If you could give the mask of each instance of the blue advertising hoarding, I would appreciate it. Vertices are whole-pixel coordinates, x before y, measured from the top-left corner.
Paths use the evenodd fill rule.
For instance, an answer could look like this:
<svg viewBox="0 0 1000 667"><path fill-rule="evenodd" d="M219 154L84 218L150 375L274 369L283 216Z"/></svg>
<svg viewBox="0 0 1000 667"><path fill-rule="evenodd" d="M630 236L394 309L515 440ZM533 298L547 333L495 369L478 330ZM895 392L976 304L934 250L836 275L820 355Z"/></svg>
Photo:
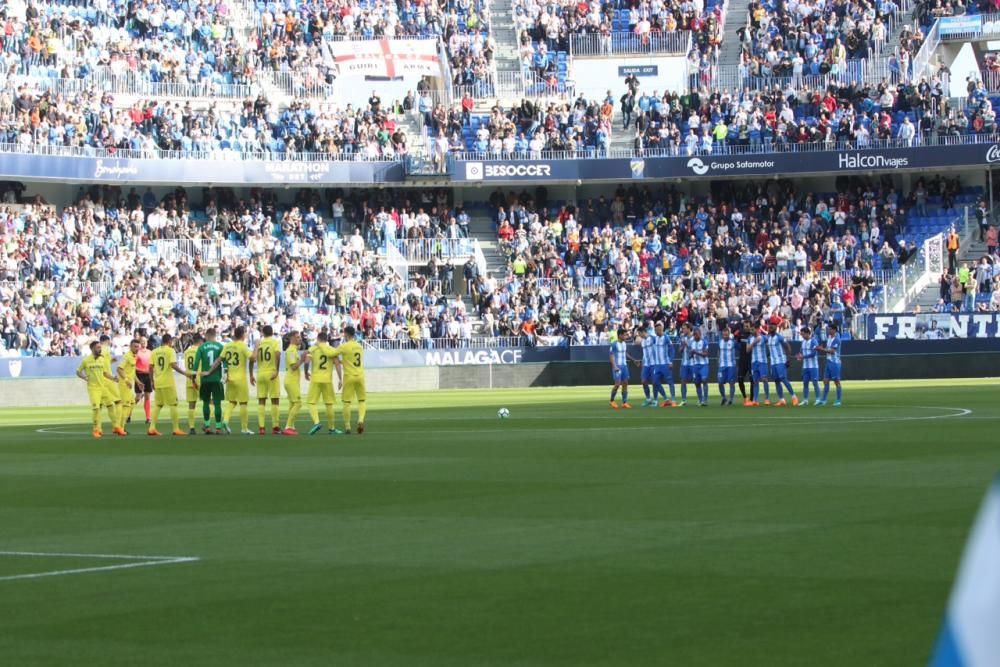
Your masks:
<svg viewBox="0 0 1000 667"><path fill-rule="evenodd" d="M266 184L270 185L291 184L308 185L401 183L405 179L402 162L369 162L282 160L252 160L154 159L60 156L11 153L2 153L0 157L0 179L96 183L118 182L155 185L162 184L199 185L222 184Z"/></svg>
<svg viewBox="0 0 1000 667"><path fill-rule="evenodd" d="M956 36L977 36L982 34L982 15L977 14L973 15L949 16L939 18L938 26L939 36L945 38Z"/></svg>
<svg viewBox="0 0 1000 667"><path fill-rule="evenodd" d="M1000 144L987 143L870 149L856 149L692 156L592 159L543 159L533 160L456 160L452 181L462 183L613 181L640 179L682 179L744 177L763 177L788 174L848 174L965 167L982 167L990 163L1000 162Z"/></svg>

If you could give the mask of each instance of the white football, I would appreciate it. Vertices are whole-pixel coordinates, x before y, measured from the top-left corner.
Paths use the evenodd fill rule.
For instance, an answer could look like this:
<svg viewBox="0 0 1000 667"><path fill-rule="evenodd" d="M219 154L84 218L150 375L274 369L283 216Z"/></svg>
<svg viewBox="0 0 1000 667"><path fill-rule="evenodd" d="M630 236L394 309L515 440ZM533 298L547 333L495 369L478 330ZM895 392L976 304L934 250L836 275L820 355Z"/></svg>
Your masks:
<svg viewBox="0 0 1000 667"><path fill-rule="evenodd" d="M510 414L509 409L505 408L500 408L497 413L498 418L505 419L509 418Z"/></svg>

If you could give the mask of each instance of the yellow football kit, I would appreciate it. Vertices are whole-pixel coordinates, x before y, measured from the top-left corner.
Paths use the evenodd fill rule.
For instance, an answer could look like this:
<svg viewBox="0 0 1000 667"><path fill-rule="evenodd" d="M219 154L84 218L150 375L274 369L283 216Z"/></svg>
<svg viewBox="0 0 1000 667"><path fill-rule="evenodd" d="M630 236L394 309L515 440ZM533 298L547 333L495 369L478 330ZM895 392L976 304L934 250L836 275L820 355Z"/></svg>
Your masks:
<svg viewBox="0 0 1000 667"><path fill-rule="evenodd" d="M356 400L358 404L358 414L359 432L361 432L366 418L366 393L364 367L364 350L361 344L354 340L349 340L333 350L340 357L343 369L343 385L342 396L345 430L351 431L351 403Z"/></svg>

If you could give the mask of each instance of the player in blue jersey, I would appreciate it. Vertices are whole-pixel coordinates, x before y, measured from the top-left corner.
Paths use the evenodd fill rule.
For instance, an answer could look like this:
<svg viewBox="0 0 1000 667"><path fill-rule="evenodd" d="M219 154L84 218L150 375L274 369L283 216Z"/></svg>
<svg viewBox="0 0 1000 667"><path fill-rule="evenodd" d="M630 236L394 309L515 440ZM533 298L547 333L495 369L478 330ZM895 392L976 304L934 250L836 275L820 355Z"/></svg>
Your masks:
<svg viewBox="0 0 1000 667"><path fill-rule="evenodd" d="M752 394L749 405L755 407L759 405L759 395L762 386L765 394L764 405L770 405L769 396L767 347L767 334L759 328L754 335L747 341L747 346L751 353Z"/></svg>
<svg viewBox="0 0 1000 667"><path fill-rule="evenodd" d="M642 355L641 379L644 395L643 407L657 407L657 398L655 394L651 396L651 384L655 382L656 359L656 347L657 341L655 335L650 335L648 326L644 324L637 329L637 335L641 343Z"/></svg>
<svg viewBox="0 0 1000 667"><path fill-rule="evenodd" d="M628 387L630 376L628 365L628 361L639 362L628 354L627 344L623 339L625 333L624 329L619 329L617 333L617 341L611 344L609 354L612 370L612 377L614 384L611 394L610 403L611 408L617 409L620 407L616 403L616 397L620 387L622 391L622 400L621 407L625 409L632 409L628 401Z"/></svg>
<svg viewBox="0 0 1000 667"><path fill-rule="evenodd" d="M693 381L690 351L690 343L693 338L692 333L692 326L688 323L684 323L681 327L678 343L681 357L680 367L681 385L681 400L676 407L682 407L686 405L687 391L687 387L688 383Z"/></svg>
<svg viewBox="0 0 1000 667"><path fill-rule="evenodd" d="M737 375L737 344L733 337L729 327L723 327L720 333L718 367L718 385L722 406L733 405ZM728 399L725 389L727 383L729 388Z"/></svg>
<svg viewBox="0 0 1000 667"><path fill-rule="evenodd" d="M783 389L787 389L791 397L792 406L798 406L799 401L788 378L788 374L790 347L788 343L780 333L778 333L776 324L772 323L769 326L768 343L768 351L770 358L770 376L774 381L779 400L775 405L783 408L786 404Z"/></svg>
<svg viewBox="0 0 1000 667"><path fill-rule="evenodd" d="M819 379L819 354L817 350L818 340L813 336L810 327L803 327L800 332L803 339L800 352L797 357L802 363L803 399L799 406L809 406L810 382L814 390L816 404L820 402Z"/></svg>
<svg viewBox="0 0 1000 667"><path fill-rule="evenodd" d="M688 343L689 361L691 368L691 374L697 393L699 407L707 406L708 402L709 351L707 342L703 337L701 327L695 327Z"/></svg>
<svg viewBox="0 0 1000 667"><path fill-rule="evenodd" d="M655 354L656 363L654 374L654 397L663 396L659 407L673 407L675 403L675 389L672 368L674 352L672 342L669 335L665 331L664 323L660 321L656 323L654 331L656 339ZM664 382L668 385L670 394L668 399L663 386Z"/></svg>
<svg viewBox="0 0 1000 667"><path fill-rule="evenodd" d="M826 339L823 345L817 346L817 351L826 354L826 364L824 374L824 387L822 399L814 404L819 405L826 405L830 382L834 382L836 389L836 400L833 407L840 407L842 399L841 374L841 347L842 341L836 326L832 323L827 326Z"/></svg>

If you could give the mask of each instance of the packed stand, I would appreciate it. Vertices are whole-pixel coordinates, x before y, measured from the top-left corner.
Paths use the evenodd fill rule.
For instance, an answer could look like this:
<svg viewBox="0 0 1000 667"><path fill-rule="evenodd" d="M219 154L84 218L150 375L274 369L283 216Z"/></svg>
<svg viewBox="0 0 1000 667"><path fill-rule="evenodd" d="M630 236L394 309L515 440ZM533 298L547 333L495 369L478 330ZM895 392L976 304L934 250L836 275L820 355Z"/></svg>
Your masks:
<svg viewBox="0 0 1000 667"><path fill-rule="evenodd" d="M780 3L773 0L754 0L749 7L749 24L738 31L741 42L741 68L749 77L798 77L810 75L857 76L861 72L849 69L853 64L881 51L890 36L893 24L899 12L898 5L894 1L854 0L844 3Z"/></svg>
<svg viewBox="0 0 1000 667"><path fill-rule="evenodd" d="M487 3L482 0L411 2L398 0L382 3L362 2L332 7L312 1L283 5L273 2L257 2L256 54L262 67L274 71L291 71L303 74L307 86L330 86L337 75L329 60L324 58L323 43L335 40L408 39L441 37L445 46L453 75L453 84L480 88L490 82L495 45L490 34L490 17ZM481 94L490 94L488 90L482 89Z"/></svg>
<svg viewBox="0 0 1000 667"><path fill-rule="evenodd" d="M202 84L204 94L211 94L219 85L251 82L255 79L256 55L240 34L240 26L234 25L233 6L224 1L216 3L186 3L158 0L149 0L141 3L122 0L97 0L91 4L63 2L29 2L22 17L11 9L4 13L4 46L5 72L49 78L83 79L96 74L136 77L139 81Z"/></svg>
<svg viewBox="0 0 1000 667"><path fill-rule="evenodd" d="M302 190L289 203L280 203L277 191L256 189L242 194L226 188L204 189L195 208L183 187L164 194L100 185L81 190L72 205L59 208L25 192L21 184L6 182L0 190L0 356L58 356L79 354L98 334L110 334L120 352L138 328L178 334L215 325L226 329L237 322L273 325L277 331L335 329L351 323L368 338L427 337L472 336L463 302L451 291L442 269L432 284L423 277L406 285L373 249L386 232L377 229L392 204L413 196L414 223L426 234L444 234L452 220L447 194L427 189L421 192ZM214 281L204 278L201 250L208 246L224 248ZM171 255L169 248L194 249Z"/></svg>
<svg viewBox="0 0 1000 667"><path fill-rule="evenodd" d="M332 159L388 160L407 153L407 135L396 122L397 109L375 96L365 108L294 99L285 109L272 104L262 95L239 102L212 103L195 108L190 101L161 102L155 99L139 100L129 108L116 104L114 97L93 87L72 95L56 94L30 86L10 84L0 92L0 144L15 145L26 152L39 147L68 147L82 150L129 151L136 157L201 157L207 154L218 160L244 153L263 153L285 158L315 154ZM168 156L159 151L173 151Z"/></svg>
<svg viewBox="0 0 1000 667"><path fill-rule="evenodd" d="M537 159L555 152L581 157L606 155L611 142L614 110L613 99L610 94L603 100L589 100L581 94L575 101L540 99L523 99L519 105L506 108L497 103L487 115L473 114L473 99L467 98L450 110L441 105L426 117L428 132L432 139L432 152L436 159L443 161L448 153L470 152L498 159L522 158Z"/></svg>
<svg viewBox="0 0 1000 667"><path fill-rule="evenodd" d="M742 152L794 150L796 144L823 144L832 148L864 148L892 140L907 145L950 142L963 135L995 133L996 115L982 85L975 89L964 112L952 108L940 80L893 84L886 81L874 85L854 83L817 88L790 86L785 89L745 90L739 93L716 89L702 89L683 94L642 90L638 79L632 78L617 103L624 130L633 132L635 149L646 154L691 155L723 154L733 149Z"/></svg>
<svg viewBox="0 0 1000 667"><path fill-rule="evenodd" d="M692 198L671 187L654 194L649 187L620 187L614 194L571 205L550 205L541 194L495 192L490 201L496 213L498 240L509 261L506 276L478 276L474 296L487 332L590 343L621 326L632 327L652 317L666 317L674 326L687 321L707 326L712 333L725 324L751 316L778 314L793 329L822 320L848 324L858 312L879 312L881 283L898 267L914 260L918 250L902 229L911 207L920 206L922 193L952 193L959 185L954 181L920 179L914 191L905 196L886 182L841 179L837 194L802 193L786 180L758 184L728 183L706 200Z"/></svg>

